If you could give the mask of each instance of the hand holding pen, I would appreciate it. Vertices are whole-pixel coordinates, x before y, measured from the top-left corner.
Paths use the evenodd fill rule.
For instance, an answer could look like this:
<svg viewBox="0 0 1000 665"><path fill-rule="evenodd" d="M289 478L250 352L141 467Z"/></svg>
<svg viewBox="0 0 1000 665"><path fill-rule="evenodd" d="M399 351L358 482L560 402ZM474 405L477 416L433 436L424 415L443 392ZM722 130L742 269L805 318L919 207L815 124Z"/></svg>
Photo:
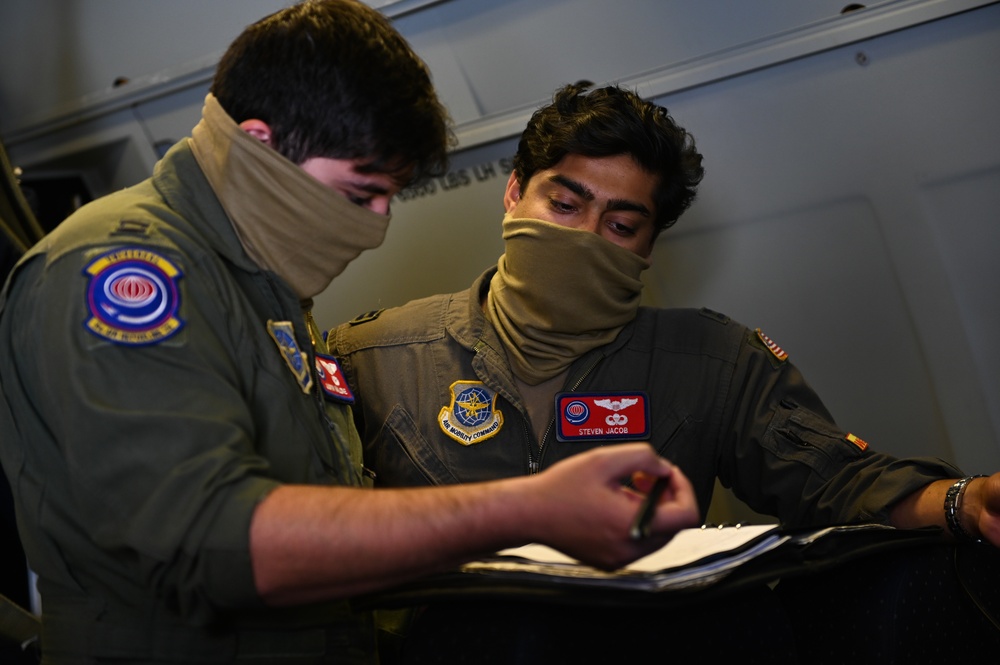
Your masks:
<svg viewBox="0 0 1000 665"><path fill-rule="evenodd" d="M600 447L570 456L557 462L542 472L517 479L522 488L518 496L527 496L527 504L534 507L549 506L547 510L535 510L533 517L539 519L540 530L528 534L532 541L553 547L583 563L602 569L614 570L652 552L679 530L697 525L700 519L694 490L682 471L663 458L647 443L623 443L617 445ZM657 478L667 478L659 500L650 511L648 526L649 537L637 540L629 536L629 528L644 497ZM631 479L630 487L622 483L625 478Z"/></svg>
<svg viewBox="0 0 1000 665"><path fill-rule="evenodd" d="M676 467L672 467L671 475L657 477L648 488L638 511L630 527L629 536L634 540L640 540L648 538L652 535L654 520L657 510L665 493L670 492L669 496L673 496L679 489L687 492L691 491L690 484L685 476Z"/></svg>

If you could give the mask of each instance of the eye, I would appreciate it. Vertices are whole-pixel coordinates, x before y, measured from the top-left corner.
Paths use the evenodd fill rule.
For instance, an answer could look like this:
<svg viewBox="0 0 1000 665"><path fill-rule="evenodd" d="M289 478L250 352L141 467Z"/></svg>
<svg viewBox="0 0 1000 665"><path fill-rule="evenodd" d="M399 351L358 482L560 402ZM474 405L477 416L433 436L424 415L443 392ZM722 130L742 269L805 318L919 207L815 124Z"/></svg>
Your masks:
<svg viewBox="0 0 1000 665"><path fill-rule="evenodd" d="M635 227L632 224L615 220L608 220L607 224L613 232L619 235L631 237L636 235L637 231Z"/></svg>
<svg viewBox="0 0 1000 665"><path fill-rule="evenodd" d="M381 215L389 215L391 211L391 195L364 193L363 194L348 192L343 193L348 201L353 204Z"/></svg>
<svg viewBox="0 0 1000 665"><path fill-rule="evenodd" d="M372 198L371 196L366 196L348 193L346 196L350 202L361 207L367 207L371 204Z"/></svg>
<svg viewBox="0 0 1000 665"><path fill-rule="evenodd" d="M550 207L555 211L561 213L570 213L576 210L573 204L554 198L550 198L549 201Z"/></svg>

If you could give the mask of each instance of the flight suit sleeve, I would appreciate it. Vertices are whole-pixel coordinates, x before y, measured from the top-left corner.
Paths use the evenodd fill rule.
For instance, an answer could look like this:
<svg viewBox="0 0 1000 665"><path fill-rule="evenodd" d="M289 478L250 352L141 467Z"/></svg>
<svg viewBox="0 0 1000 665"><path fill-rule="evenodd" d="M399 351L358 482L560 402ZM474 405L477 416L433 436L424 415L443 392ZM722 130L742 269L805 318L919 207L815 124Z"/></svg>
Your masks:
<svg viewBox="0 0 1000 665"><path fill-rule="evenodd" d="M61 583L88 585L87 575L121 576L122 594L132 589L151 589L193 623L208 622L219 608L259 606L249 555L249 526L256 504L278 484L265 474L269 463L254 451L254 420L245 396L248 373L241 371L240 337L246 337L239 315L240 307L225 290L204 287L213 281L208 267L195 265L166 250L156 253L178 269L175 333L143 344L116 343L88 328L95 314L87 266L94 256L76 252L48 263L41 256L20 275L4 316L15 323L10 346L21 350L13 367L27 404L47 430L22 461L19 481L30 518L58 544L66 571Z"/></svg>
<svg viewBox="0 0 1000 665"><path fill-rule="evenodd" d="M841 428L784 352L759 331L745 330L726 404L719 473L720 481L756 511L777 516L785 525L798 526L860 522L888 523L891 506L931 481L962 475L958 469L938 458L899 458L876 451L862 439Z"/></svg>

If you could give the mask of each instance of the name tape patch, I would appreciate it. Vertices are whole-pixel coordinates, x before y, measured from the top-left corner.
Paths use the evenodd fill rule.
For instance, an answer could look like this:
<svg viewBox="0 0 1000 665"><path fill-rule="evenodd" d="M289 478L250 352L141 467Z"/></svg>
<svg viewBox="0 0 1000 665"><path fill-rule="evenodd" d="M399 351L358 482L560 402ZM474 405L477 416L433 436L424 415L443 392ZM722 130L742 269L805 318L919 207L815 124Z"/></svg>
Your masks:
<svg viewBox="0 0 1000 665"><path fill-rule="evenodd" d="M649 426L648 396L645 392L616 393L558 393L555 398L555 405L557 429L556 436L559 441L620 440L639 440L649 438Z"/></svg>

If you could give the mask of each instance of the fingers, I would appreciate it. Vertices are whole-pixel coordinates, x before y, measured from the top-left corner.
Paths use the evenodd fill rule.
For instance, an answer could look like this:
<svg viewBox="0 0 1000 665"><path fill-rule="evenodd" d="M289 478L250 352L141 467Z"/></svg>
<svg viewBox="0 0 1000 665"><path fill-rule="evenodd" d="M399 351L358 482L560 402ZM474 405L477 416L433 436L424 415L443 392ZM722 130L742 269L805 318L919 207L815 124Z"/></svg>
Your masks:
<svg viewBox="0 0 1000 665"><path fill-rule="evenodd" d="M680 529L696 526L700 519L696 496L692 484L680 469L658 455L648 444L638 443L601 449L607 457L604 469L606 479L615 481L624 477L631 477L636 491L648 493L658 478L669 478L668 483L659 500L652 520L649 524L649 533L653 536L670 536ZM630 509L635 510L640 508L641 497L633 492L619 487L622 493L631 498Z"/></svg>
<svg viewBox="0 0 1000 665"><path fill-rule="evenodd" d="M555 507L555 512L537 511L533 514L543 522L542 541L582 561L601 568L613 569L648 553L665 542L680 529L698 524L699 513L692 485L682 472L660 456L645 442L604 447L566 458L533 479L541 494L532 505L538 506L546 503ZM641 506L643 495L657 478L668 478L667 487L658 503L649 529L650 537L636 540L631 537L630 528ZM637 491L623 486L622 480L633 478Z"/></svg>
<svg viewBox="0 0 1000 665"><path fill-rule="evenodd" d="M643 495L647 494L652 488L660 477L667 477L681 472L678 468L665 459L667 473L661 473L657 475L653 475L643 472L636 472L632 478L632 486ZM690 486L689 480L682 473L679 485L682 488Z"/></svg>
<svg viewBox="0 0 1000 665"><path fill-rule="evenodd" d="M632 486L639 492L644 495L648 494L660 476L655 476L640 472L638 472L632 475Z"/></svg>
<svg viewBox="0 0 1000 665"><path fill-rule="evenodd" d="M691 483L679 468L673 466L668 488L662 496L650 529L651 534L671 535L681 529L696 526L700 520L700 516L694 491Z"/></svg>
<svg viewBox="0 0 1000 665"><path fill-rule="evenodd" d="M671 486L676 496L690 497L693 501L695 496L693 486L689 479L686 476L678 467L671 465L672 470L671 479Z"/></svg>

